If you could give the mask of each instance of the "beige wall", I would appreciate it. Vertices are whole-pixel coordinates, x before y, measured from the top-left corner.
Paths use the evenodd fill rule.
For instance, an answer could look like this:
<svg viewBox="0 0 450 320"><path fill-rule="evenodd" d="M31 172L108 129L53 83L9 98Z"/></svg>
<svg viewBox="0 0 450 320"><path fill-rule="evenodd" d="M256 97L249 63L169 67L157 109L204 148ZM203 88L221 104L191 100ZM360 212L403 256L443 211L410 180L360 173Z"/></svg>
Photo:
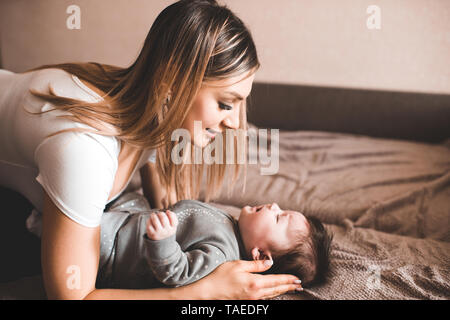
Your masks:
<svg viewBox="0 0 450 320"><path fill-rule="evenodd" d="M262 66L256 77L257 81L298 84L425 92L450 93L450 0L271 0L222 0L248 24L256 42ZM18 72L41 64L76 60L87 61L97 61L125 66L134 60L154 19L161 10L173 1L161 0L0 0L1 51L3 67ZM66 25L66 9L71 3L81 6L81 30L67 30ZM376 3L381 9L381 30L370 30L366 27L367 7Z"/></svg>

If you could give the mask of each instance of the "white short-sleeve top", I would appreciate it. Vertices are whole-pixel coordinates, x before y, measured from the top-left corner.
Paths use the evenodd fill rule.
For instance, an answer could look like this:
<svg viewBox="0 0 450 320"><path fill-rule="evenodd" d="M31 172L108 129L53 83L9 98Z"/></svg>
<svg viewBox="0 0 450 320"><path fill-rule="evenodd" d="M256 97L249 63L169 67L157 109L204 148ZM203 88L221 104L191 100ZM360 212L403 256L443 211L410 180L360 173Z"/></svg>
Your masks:
<svg viewBox="0 0 450 320"><path fill-rule="evenodd" d="M84 226L93 227L100 225L101 217L106 205L116 199L124 190L137 170L149 161L155 162L155 150L145 149L125 186L116 196L108 201L108 197L112 189L118 165L118 158L121 148L120 140L115 137L109 137L87 132L66 132L47 138L46 136L62 129L79 127L93 129L90 126L56 116L67 112L57 110L37 115L27 114L24 108L31 112L44 111L54 109L52 104L36 97L29 93L29 89L35 89L40 92L48 93L50 84L57 95L90 102L98 101L103 98L86 86L76 76L59 69L45 69L22 74L18 74L0 69L0 185L19 192L29 200L38 211L42 212L44 190L63 213L71 219Z"/></svg>

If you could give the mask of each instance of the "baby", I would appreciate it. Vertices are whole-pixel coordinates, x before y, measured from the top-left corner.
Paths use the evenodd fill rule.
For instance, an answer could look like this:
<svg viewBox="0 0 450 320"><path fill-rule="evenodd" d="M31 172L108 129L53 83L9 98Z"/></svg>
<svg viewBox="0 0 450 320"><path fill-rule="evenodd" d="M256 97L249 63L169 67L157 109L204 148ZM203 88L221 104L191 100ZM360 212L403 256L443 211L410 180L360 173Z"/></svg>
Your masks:
<svg viewBox="0 0 450 320"><path fill-rule="evenodd" d="M97 287L122 288L148 288L162 286L179 286L188 284L203 278L224 262L241 259L273 259L273 266L265 273L277 273L292 274L301 279L304 287L323 280L328 268L329 262L330 244L332 239L318 219L308 218L299 212L280 209L276 203L262 205L255 207L245 206L241 211L238 222L226 212L206 203L194 200L181 200L164 212L150 208L142 195L129 193L121 202L116 204L103 214L101 226L101 246L100 267L97 279Z"/></svg>

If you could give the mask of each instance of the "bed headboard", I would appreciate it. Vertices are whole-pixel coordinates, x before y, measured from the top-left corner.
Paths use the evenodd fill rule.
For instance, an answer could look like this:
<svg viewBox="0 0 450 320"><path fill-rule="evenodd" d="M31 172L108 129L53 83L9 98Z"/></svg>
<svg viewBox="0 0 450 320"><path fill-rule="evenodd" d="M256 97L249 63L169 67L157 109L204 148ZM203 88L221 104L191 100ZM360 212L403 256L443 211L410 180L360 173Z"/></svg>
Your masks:
<svg viewBox="0 0 450 320"><path fill-rule="evenodd" d="M278 84L254 82L248 108L248 121L258 126L269 128L277 128L285 130L315 130L357 134L379 137L429 142L440 142L450 137L450 95L383 91L295 85Z"/></svg>

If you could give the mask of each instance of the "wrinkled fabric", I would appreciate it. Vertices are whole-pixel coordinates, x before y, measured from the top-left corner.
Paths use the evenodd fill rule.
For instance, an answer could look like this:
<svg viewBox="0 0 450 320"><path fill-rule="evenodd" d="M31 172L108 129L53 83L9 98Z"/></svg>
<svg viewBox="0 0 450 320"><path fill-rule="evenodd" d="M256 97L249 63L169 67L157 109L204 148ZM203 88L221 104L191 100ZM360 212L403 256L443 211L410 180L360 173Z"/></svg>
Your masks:
<svg viewBox="0 0 450 320"><path fill-rule="evenodd" d="M280 164L278 173L271 175L260 176L260 164L248 166L245 192L242 192L243 179L239 180L228 198L226 186L214 201L215 205L238 217L241 206L276 202L283 209L295 210L320 219L335 236L332 245L331 270L328 281L323 285L306 288L302 294L286 294L276 299L450 299L450 138L439 145L407 141L375 138L359 135L312 131L281 131L279 135Z"/></svg>

